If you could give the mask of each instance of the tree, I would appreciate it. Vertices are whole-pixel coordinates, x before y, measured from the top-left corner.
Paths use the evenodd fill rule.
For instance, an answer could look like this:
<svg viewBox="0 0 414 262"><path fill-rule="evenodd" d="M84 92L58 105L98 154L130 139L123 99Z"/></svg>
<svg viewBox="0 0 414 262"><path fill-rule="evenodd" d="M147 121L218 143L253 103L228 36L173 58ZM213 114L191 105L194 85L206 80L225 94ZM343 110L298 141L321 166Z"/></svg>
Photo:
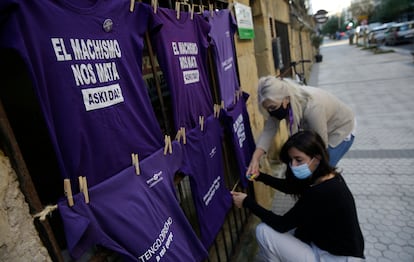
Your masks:
<svg viewBox="0 0 414 262"><path fill-rule="evenodd" d="M357 1L353 1L350 6L348 10L351 12L353 17L358 19L359 22L364 19L368 20L372 15L374 11L374 5L372 0L361 0Z"/></svg>
<svg viewBox="0 0 414 262"><path fill-rule="evenodd" d="M414 11L414 4L412 0L381 0L380 4L375 8L372 19L376 21L385 22L398 21L402 14L406 14L413 13Z"/></svg>
<svg viewBox="0 0 414 262"><path fill-rule="evenodd" d="M346 24L344 13L343 14L342 12L340 20L336 15L329 17L327 22L323 25L322 32L322 34L332 36L338 31L344 32L346 29L347 22ZM339 25L339 29L338 27Z"/></svg>
<svg viewBox="0 0 414 262"><path fill-rule="evenodd" d="M327 22L324 25L322 29L322 34L331 36L334 35L335 35L335 33L338 29L338 17L336 16L332 16L330 17L329 17Z"/></svg>

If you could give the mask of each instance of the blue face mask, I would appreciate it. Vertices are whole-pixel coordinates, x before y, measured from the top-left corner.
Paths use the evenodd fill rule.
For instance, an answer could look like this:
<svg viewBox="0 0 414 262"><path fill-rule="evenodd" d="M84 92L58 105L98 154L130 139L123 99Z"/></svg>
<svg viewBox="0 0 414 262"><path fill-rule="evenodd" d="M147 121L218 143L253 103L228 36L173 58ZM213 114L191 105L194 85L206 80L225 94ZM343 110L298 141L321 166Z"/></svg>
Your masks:
<svg viewBox="0 0 414 262"><path fill-rule="evenodd" d="M304 164L297 166L292 166L290 163L290 167L295 177L299 179L305 179L312 175L313 172L309 169L309 167L308 163L305 163ZM309 163L310 164L313 160L313 158Z"/></svg>

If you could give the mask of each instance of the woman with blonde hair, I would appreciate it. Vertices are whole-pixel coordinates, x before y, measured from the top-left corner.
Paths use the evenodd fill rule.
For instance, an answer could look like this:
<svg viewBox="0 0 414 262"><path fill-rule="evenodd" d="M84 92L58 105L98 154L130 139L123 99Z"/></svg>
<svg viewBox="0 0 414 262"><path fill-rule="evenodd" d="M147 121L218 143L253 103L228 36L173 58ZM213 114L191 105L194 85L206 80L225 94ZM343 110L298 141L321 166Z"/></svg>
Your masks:
<svg viewBox="0 0 414 262"><path fill-rule="evenodd" d="M280 79L273 76L267 76L259 79L258 88L258 102L259 110L266 117L264 128L256 144L256 149L253 154L247 173L248 176L259 173L259 160L268 150L272 140L276 133L279 129L280 121L284 119L287 123L289 135L291 136L299 131L308 129L317 132L322 138L327 147L331 166L336 166L339 161L349 149L353 143L356 123L354 114L350 107L328 92L319 88L308 86L302 86L289 79Z"/></svg>

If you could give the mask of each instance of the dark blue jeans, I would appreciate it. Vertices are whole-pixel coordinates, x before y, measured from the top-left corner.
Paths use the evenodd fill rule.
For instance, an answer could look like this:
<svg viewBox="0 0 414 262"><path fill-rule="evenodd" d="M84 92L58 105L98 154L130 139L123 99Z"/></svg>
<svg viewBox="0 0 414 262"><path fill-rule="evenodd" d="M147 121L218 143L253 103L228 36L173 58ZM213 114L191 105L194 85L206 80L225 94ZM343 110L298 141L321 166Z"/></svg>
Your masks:
<svg viewBox="0 0 414 262"><path fill-rule="evenodd" d="M328 147L328 151L330 159L329 163L330 163L331 166L335 167L340 160L348 151L352 145L354 141L354 135L351 135L351 137L349 140L345 140L341 142L338 146L334 147L334 148L330 146Z"/></svg>

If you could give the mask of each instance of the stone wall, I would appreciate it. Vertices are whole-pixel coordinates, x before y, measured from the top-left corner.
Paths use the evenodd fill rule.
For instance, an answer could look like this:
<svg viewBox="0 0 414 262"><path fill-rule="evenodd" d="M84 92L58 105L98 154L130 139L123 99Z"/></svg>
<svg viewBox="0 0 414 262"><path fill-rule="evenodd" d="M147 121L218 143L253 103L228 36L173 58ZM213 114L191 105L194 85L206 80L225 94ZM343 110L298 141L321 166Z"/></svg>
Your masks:
<svg viewBox="0 0 414 262"><path fill-rule="evenodd" d="M51 261L48 252L41 242L37 231L34 225L32 216L30 215L29 208L19 187L19 183L15 172L12 168L9 159L0 150L0 261L10 262L21 261Z"/></svg>

